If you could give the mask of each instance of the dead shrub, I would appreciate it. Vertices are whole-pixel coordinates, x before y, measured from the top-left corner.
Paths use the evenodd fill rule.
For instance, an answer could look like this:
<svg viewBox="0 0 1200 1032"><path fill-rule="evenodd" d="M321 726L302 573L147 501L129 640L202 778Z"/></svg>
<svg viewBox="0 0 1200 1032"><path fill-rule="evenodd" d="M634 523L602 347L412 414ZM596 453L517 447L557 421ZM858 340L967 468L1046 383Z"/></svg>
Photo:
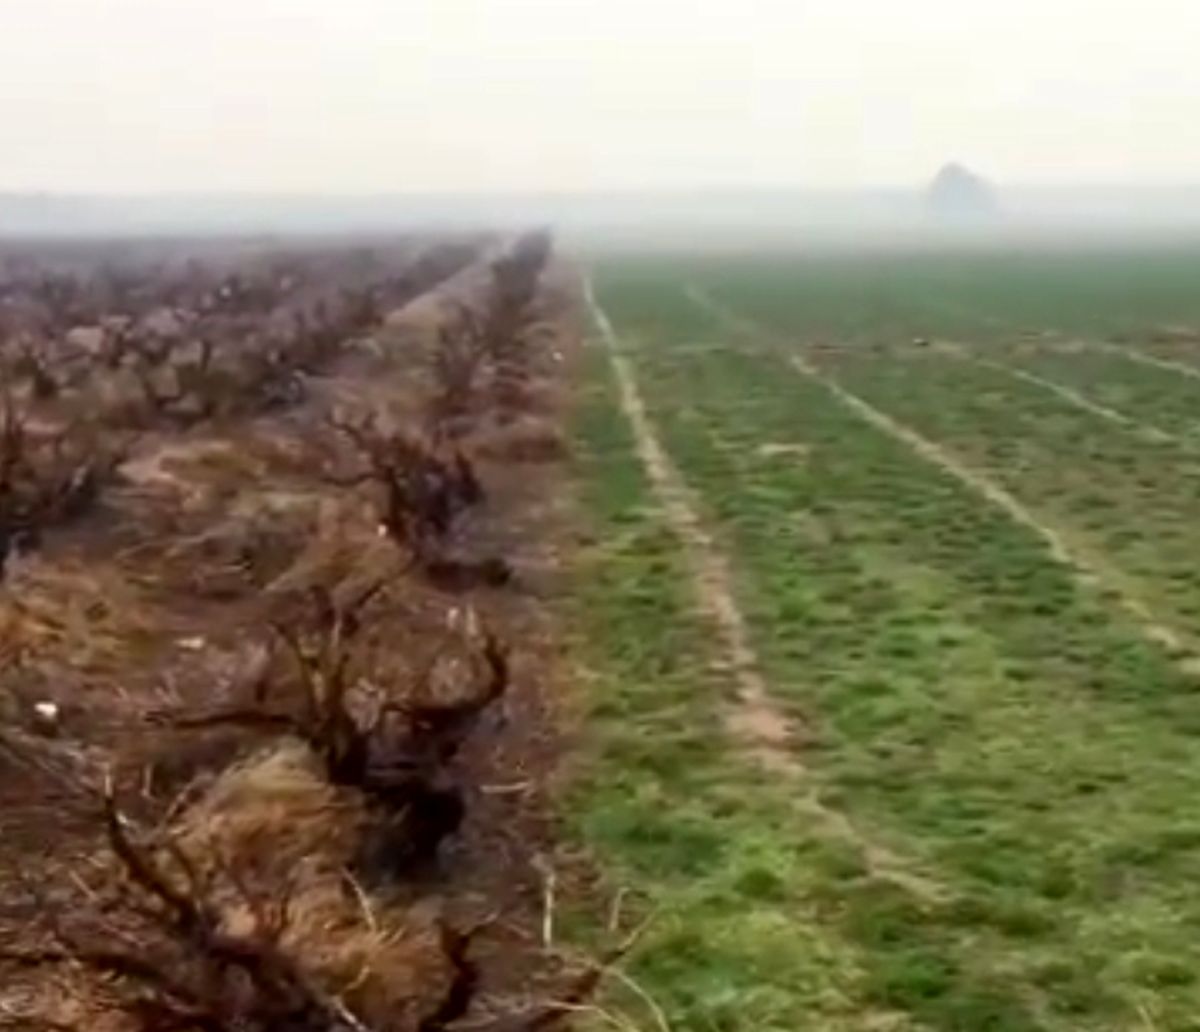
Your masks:
<svg viewBox="0 0 1200 1032"><path fill-rule="evenodd" d="M537 315L536 306L539 278L550 253L550 238L540 231L520 237L509 251L492 261L488 269L490 280L481 304L452 303L438 326L436 346L430 360L435 389L429 403L428 421L432 437L454 440L469 431L479 408L493 407L503 415L523 410L531 399L528 383L535 370L533 336Z"/></svg>
<svg viewBox="0 0 1200 1032"><path fill-rule="evenodd" d="M163 715L174 727L198 729L237 726L293 736L305 742L319 760L330 784L358 789L368 797L379 818L375 841L386 841L392 874L431 864L443 839L457 830L464 813L464 798L450 765L484 713L509 687L508 652L488 634L480 644L461 642L456 656L446 643L408 683L388 683L398 672L378 664L366 625L368 604L383 589L380 581L339 593L313 586L285 621L276 622L271 659L254 683L243 686L248 697L228 707L183 715ZM456 686L448 692L435 686L449 668Z"/></svg>
<svg viewBox="0 0 1200 1032"><path fill-rule="evenodd" d="M520 416L505 424L480 433L472 439L472 450L480 457L506 462L525 463L547 463L560 461L568 457L569 451L567 443L560 429L550 421L537 416Z"/></svg>
<svg viewBox="0 0 1200 1032"><path fill-rule="evenodd" d="M438 324L435 345L431 358L434 391L428 403L428 421L431 437L455 440L470 426L472 413L489 357L487 329L485 319L465 304L454 304Z"/></svg>
<svg viewBox="0 0 1200 1032"><path fill-rule="evenodd" d="M551 239L544 231L526 233L516 241L510 250L493 261L491 267L492 280L488 300L485 340L493 368L493 396L495 404L503 411L520 408L522 383L528 378L533 365L529 335L536 318L535 306L539 279L551 253Z"/></svg>
<svg viewBox="0 0 1200 1032"><path fill-rule="evenodd" d="M47 564L35 556L15 565L4 586L4 604L0 609L0 662L11 670L24 665L36 666L52 658L63 667L101 677L116 671L152 639L153 629L142 593L113 565L59 561Z"/></svg>
<svg viewBox="0 0 1200 1032"><path fill-rule="evenodd" d="M436 577L439 570L476 568L496 570L492 577L501 583L508 579L508 566L497 558L471 564L451 555L457 529L466 513L484 501L485 492L470 459L458 448L439 447L415 433L399 429L385 429L374 414L355 421L333 417L329 423L354 446L359 468L349 473L325 472L326 481L343 487L372 482L379 495L380 526L421 570Z"/></svg>
<svg viewBox="0 0 1200 1032"><path fill-rule="evenodd" d="M461 959L473 932L455 933L430 916L388 913L386 924L341 865L358 816L307 762L305 752L287 748L231 771L177 827L140 832L118 809L110 787L104 797L103 820L112 862L97 864L69 898L48 898L28 882L39 915L23 936L26 946L0 948L0 960L17 968L50 973L62 967L76 972L67 992L92 1019L119 1013L136 1030L197 1029L216 1032L357 1032L375 1026L403 1032L442 1027L428 1024L459 991ZM71 1011L60 1000L30 1020Z"/></svg>
<svg viewBox="0 0 1200 1032"><path fill-rule="evenodd" d="M73 520L89 512L97 502L102 485L111 475L120 460L123 449L100 445L98 439L77 425L65 428L31 430L26 416L9 398L4 400L0 420L0 576L4 573L5 562L14 549L26 550L36 546L45 530Z"/></svg>

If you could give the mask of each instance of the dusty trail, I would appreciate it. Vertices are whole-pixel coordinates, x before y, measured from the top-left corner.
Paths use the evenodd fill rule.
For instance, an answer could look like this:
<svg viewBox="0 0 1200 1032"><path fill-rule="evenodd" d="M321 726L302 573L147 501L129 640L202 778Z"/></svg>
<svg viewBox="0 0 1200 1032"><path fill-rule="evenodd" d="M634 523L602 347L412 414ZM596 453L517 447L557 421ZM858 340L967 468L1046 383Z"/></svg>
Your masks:
<svg viewBox="0 0 1200 1032"><path fill-rule="evenodd" d="M846 406L878 429L904 444L926 461L937 466L1003 511L1014 521L1031 530L1043 541L1053 558L1060 563L1074 567L1079 566L1059 534L1041 522L1012 495L985 477L968 468L941 447L845 389L796 354L788 359L796 371L820 384Z"/></svg>
<svg viewBox="0 0 1200 1032"><path fill-rule="evenodd" d="M595 295L593 282L586 274L583 278L585 304L600 333L600 339L609 349L610 355L616 357L616 336L614 328L607 315L599 305Z"/></svg>
<svg viewBox="0 0 1200 1032"><path fill-rule="evenodd" d="M766 772L807 780L808 772L793 750L798 731L774 703L751 642L745 621L734 598L732 573L721 549L698 515L692 493L660 441L649 416L630 361L621 354L613 325L596 301L589 281L584 293L617 382L621 408L632 429L637 452L669 524L684 547L691 569L696 593L705 612L717 630L724 655L723 667L728 669L736 684L736 703L726 714L727 729ZM798 810L819 822L826 832L855 849L873 875L896 885L927 904L943 901L952 894L935 880L911 870L911 863L864 836L846 815L823 804L813 786L797 794L794 801Z"/></svg>
<svg viewBox="0 0 1200 1032"><path fill-rule="evenodd" d="M922 458L940 468L1019 524L1034 532L1044 543L1051 556L1062 565L1070 567L1087 584L1101 584L1115 591L1121 607L1133 620L1146 639L1175 653L1190 653L1189 644L1180 633L1167 626L1138 598L1123 585L1124 578L1098 559L1083 556L1077 549L1068 546L1059 532L1040 520L1009 492L982 474L971 469L941 446L871 405L821 373L799 356L791 356L790 363L796 371L820 384L865 420L907 446ZM1182 666L1194 673L1194 658L1183 658Z"/></svg>
<svg viewBox="0 0 1200 1032"><path fill-rule="evenodd" d="M1178 374L1191 379L1200 380L1200 369L1183 363L1150 355L1136 349L1105 342L1091 341L1083 341L1084 346L1090 348L1116 354L1138 363Z"/></svg>
<svg viewBox="0 0 1200 1032"><path fill-rule="evenodd" d="M760 339L764 337L765 331L761 324L747 318L735 311L718 302L706 291L694 283L685 283L682 288L684 295L696 305L733 330L753 339Z"/></svg>
<svg viewBox="0 0 1200 1032"><path fill-rule="evenodd" d="M698 517L686 483L666 453L650 421L630 362L616 350L611 325L598 307L593 307L617 382L622 409L633 431L639 458L645 468L671 526L686 547L697 590L704 608L719 632L727 666L737 685L737 706L729 715L730 728L766 767L798 774L803 767L788 747L795 735L786 718L774 707L750 642L746 623L734 600L731 573L717 543Z"/></svg>
<svg viewBox="0 0 1200 1032"><path fill-rule="evenodd" d="M1002 363L969 355L964 350L956 352L959 357L979 366L1006 374L1055 395L1074 407L1128 430L1134 431L1160 442L1170 442L1176 440L1171 434L1149 424L1143 423L1121 412L1093 401L1077 391L1022 369Z"/></svg>
<svg viewBox="0 0 1200 1032"><path fill-rule="evenodd" d="M1176 654L1181 669L1194 676L1200 668L1193 640L1166 624L1127 586L1125 577L1098 558L1081 552L1076 546L1070 545L1059 531L1040 519L1012 494L983 474L971 468L948 450L917 432L848 390L793 351L785 357L793 370L821 386L864 420L904 445L928 463L935 465L974 493L1040 538L1053 560L1071 569L1085 585L1101 585L1112 594L1145 639ZM720 304L694 286L687 286L684 293L732 329L758 340L775 340L769 330Z"/></svg>
<svg viewBox="0 0 1200 1032"><path fill-rule="evenodd" d="M965 347L942 347L942 352L983 367L1004 373L1054 394L1073 406L1126 429L1136 431L1160 441L1172 441L1177 439L1161 429L1143 423L1121 412L1093 401L1077 391L1019 368L971 355ZM683 289L685 296L738 332L759 337L763 336L764 330L762 326L721 305L695 284L686 284ZM1200 370L1179 366L1175 364L1128 353L1128 357L1142 357L1150 364L1165 365L1200 379ZM1116 349L1126 355L1125 349Z"/></svg>

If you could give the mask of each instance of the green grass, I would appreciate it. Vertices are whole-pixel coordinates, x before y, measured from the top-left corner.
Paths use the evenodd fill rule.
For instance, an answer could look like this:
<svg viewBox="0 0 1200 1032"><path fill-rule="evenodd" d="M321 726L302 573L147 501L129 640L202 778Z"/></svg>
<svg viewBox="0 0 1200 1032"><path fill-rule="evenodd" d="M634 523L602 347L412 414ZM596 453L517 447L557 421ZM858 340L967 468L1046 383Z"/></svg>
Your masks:
<svg viewBox="0 0 1200 1032"><path fill-rule="evenodd" d="M592 713L573 810L576 835L590 846L609 878L660 909L631 970L683 1029L833 1028L912 1027L948 1029L1188 1029L1200 1007L1200 902L1191 891L1200 856L1200 692L1100 589L1082 587L1048 555L1040 539L854 415L776 358L739 349L726 330L682 294L680 281L697 281L731 304L753 301L747 259L734 274L697 263L636 262L605 271L601 295L630 349L654 420L736 570L738 596L778 703L814 735L802 758L813 774L804 787L763 776L726 738L717 715L727 686L713 670L712 634L695 615L679 546L654 508L597 353L580 422L582 500L599 542L582 561L577 649L592 670ZM1161 543L1127 544L1192 507L1185 454L1082 416L1045 391L943 356L839 353L829 358L848 385L935 437L947 436L1013 490L1084 527L1095 518L1076 491L1108 499L1091 543L1181 613L1192 589L1182 560ZM863 856L812 821L794 799L812 788L867 836L944 885L946 899L932 904L864 871ZM779 310L811 325L809 294L826 290L828 311L848 301L786 263L757 285ZM746 314L771 321L779 314L747 304ZM803 281L783 296L786 276Z"/></svg>
<svg viewBox="0 0 1200 1032"><path fill-rule="evenodd" d="M1126 576L1164 622L1187 629L1200 617L1200 575L1193 575L1194 557L1200 553L1200 453L1189 445L1157 441L1072 406L1050 392L1000 371L937 354L905 355L845 353L825 364L849 390L944 446L1012 492L1038 514ZM1200 395L1189 382L1181 390L1191 390L1199 407ZM1142 382L1140 366L1127 383ZM1093 385L1068 383L1101 394ZM1129 404L1131 415L1143 410Z"/></svg>
<svg viewBox="0 0 1200 1032"><path fill-rule="evenodd" d="M1200 326L1200 249L1180 248L1103 253L1064 249L1037 251L1010 250L894 253L696 256L691 258L627 260L600 266L607 282L622 293L622 306L635 291L650 292L654 283L687 281L713 291L721 300L752 312L782 332L804 339L854 343L907 341L916 336L1000 342L1021 334L1051 330L1068 335L1146 339L1161 325Z"/></svg>
<svg viewBox="0 0 1200 1032"><path fill-rule="evenodd" d="M677 1030L784 1030L833 1028L860 1012L855 989L861 978L851 950L823 924L807 894L813 878L840 859L793 822L788 794L764 783L759 772L730 751L717 718L723 685L711 671L707 629L697 617L679 545L654 507L626 426L618 413L602 356L592 355L591 380L576 430L582 450L582 497L596 542L577 570L579 658L588 664L591 704L571 812L578 836L596 852L612 889L627 886L653 915L629 971L663 1007Z"/></svg>
<svg viewBox="0 0 1200 1032"><path fill-rule="evenodd" d="M1179 372L1146 364L1121 353L1094 348L1043 348L1014 350L1006 358L1013 366L1075 390L1102 405L1107 406L1146 426L1183 439L1193 446L1200 444L1200 381Z"/></svg>
<svg viewBox="0 0 1200 1032"><path fill-rule="evenodd" d="M885 882L869 877L854 849L822 832L793 801L800 788L771 778L732 748L718 721L718 704L727 686L711 672L710 635L696 617L678 545L650 504L625 431L603 390L586 407L579 433L587 445L585 499L602 546L586 557L579 578L580 653L591 660L591 712L571 811L577 836L594 850L611 886L630 886L654 914L629 971L661 1003L675 1029L772 1030L889 1027L1040 1028L1006 979L957 959L944 940L971 937L973 916L953 906L930 908Z"/></svg>

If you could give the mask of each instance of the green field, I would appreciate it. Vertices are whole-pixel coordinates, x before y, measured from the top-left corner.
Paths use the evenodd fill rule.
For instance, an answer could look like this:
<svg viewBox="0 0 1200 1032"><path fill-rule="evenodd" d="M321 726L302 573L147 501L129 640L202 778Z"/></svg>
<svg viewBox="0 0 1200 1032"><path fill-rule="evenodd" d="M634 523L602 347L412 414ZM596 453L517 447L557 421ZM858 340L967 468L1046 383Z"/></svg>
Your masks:
<svg viewBox="0 0 1200 1032"><path fill-rule="evenodd" d="M594 290L636 378L653 430L732 577L733 594L776 711L792 725L795 766L774 770L724 725L736 689L719 634L696 589L694 544L682 538L640 462L600 333L596 333L577 427L582 504L595 541L583 559L578 623L594 703L574 809L578 836L651 919L627 970L676 1030L911 1029L1200 1029L1200 478L1200 252L1005 254L1001 253L611 258L594 263Z"/></svg>

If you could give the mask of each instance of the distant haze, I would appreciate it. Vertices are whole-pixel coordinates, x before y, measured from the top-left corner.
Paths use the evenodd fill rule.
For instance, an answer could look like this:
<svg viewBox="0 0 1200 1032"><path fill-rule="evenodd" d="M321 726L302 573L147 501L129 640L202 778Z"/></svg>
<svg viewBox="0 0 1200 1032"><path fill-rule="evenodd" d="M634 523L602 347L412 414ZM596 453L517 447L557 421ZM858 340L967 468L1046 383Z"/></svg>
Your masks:
<svg viewBox="0 0 1200 1032"><path fill-rule="evenodd" d="M87 237L234 234L375 234L416 230L511 230L546 224L572 245L655 247L877 247L1012 245L1099 245L1200 240L1200 189L1126 188L1074 188L1011 189L999 193L996 213L984 219L946 219L931 209L924 183L914 189L883 191L802 191L765 188L557 193L417 193L398 195L153 194L120 196L0 194L0 237Z"/></svg>
<svg viewBox="0 0 1200 1032"><path fill-rule="evenodd" d="M225 192L349 195L525 191L536 193L765 187L856 191L903 187L919 190L945 161L959 160L1000 187L1059 184L1142 185L1200 183L1200 6L1188 0L1097 3L1093 0L812 0L152 0L0 0L0 191L70 193Z"/></svg>

